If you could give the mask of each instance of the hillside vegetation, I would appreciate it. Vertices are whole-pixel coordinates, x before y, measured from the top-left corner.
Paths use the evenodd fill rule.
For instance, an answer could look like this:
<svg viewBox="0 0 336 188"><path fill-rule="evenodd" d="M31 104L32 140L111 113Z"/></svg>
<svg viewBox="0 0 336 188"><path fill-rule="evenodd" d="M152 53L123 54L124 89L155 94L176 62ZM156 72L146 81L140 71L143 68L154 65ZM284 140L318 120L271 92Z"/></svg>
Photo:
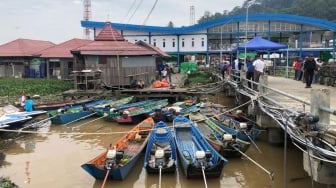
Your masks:
<svg viewBox="0 0 336 188"><path fill-rule="evenodd" d="M311 17L323 19L336 22L336 0L255 0L250 3L249 10L248 8L249 13L278 13L291 14ZM224 9L222 13L214 13L206 12L203 17L198 20L198 23L200 23L225 16L231 15L246 14L246 9L247 5L246 2L243 5L235 7L235 8L228 12L224 11Z"/></svg>

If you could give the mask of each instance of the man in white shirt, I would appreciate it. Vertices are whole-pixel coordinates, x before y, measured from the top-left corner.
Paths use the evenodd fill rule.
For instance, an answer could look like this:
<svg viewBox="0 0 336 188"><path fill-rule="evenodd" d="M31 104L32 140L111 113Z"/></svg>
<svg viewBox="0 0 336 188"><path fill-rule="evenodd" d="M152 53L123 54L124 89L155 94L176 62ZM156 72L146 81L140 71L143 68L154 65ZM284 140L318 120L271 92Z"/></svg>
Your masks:
<svg viewBox="0 0 336 188"><path fill-rule="evenodd" d="M260 76L264 74L264 70L265 66L264 62L262 61L258 55L255 58L254 63L253 61L254 73L254 80L255 82L259 82L259 80ZM257 85L254 85L254 89L257 90L258 90L257 87Z"/></svg>

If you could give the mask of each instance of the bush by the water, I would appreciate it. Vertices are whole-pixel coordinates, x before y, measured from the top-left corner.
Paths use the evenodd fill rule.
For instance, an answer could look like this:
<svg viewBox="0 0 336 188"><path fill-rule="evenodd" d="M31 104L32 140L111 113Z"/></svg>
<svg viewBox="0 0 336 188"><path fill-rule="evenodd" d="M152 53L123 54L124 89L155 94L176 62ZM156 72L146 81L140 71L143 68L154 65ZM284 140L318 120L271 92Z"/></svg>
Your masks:
<svg viewBox="0 0 336 188"><path fill-rule="evenodd" d="M20 79L14 78L0 78L0 96L16 96L20 95L23 91L28 94L33 95L38 95L43 96L53 94L57 94L62 92L73 88L75 84L71 81L67 81L55 79L40 79L24 78Z"/></svg>
<svg viewBox="0 0 336 188"><path fill-rule="evenodd" d="M0 177L0 188L18 188L18 186L14 183L7 177Z"/></svg>
<svg viewBox="0 0 336 188"><path fill-rule="evenodd" d="M187 82L191 84L191 85L204 84L212 83L213 82L212 77L212 73L210 72L204 72L200 71L198 72L192 72L188 75Z"/></svg>

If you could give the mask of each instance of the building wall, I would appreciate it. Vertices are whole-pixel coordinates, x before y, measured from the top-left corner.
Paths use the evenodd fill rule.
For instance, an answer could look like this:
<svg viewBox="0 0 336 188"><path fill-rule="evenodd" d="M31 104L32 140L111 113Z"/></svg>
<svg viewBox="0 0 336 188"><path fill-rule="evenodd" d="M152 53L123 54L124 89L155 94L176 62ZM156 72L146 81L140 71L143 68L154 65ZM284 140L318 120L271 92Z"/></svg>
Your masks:
<svg viewBox="0 0 336 188"><path fill-rule="evenodd" d="M156 57L152 56L104 56L106 57L98 56L85 56L85 69L90 70L102 70L101 79L103 83L109 86L127 86L131 84L131 80L143 80L147 85L155 78L156 64Z"/></svg>

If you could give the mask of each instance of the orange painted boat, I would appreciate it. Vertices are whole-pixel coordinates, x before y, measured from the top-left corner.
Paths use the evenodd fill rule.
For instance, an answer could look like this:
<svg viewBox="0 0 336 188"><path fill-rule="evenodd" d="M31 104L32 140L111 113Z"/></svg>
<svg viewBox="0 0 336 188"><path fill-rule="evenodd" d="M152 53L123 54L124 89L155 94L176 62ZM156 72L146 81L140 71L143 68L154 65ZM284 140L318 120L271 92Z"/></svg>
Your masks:
<svg viewBox="0 0 336 188"><path fill-rule="evenodd" d="M105 151L90 161L82 165L81 167L92 176L97 179L107 179L123 180L127 176L134 166L139 158L141 153L146 146L148 141L151 129L154 127L154 122L153 118L149 117L138 124L120 139L112 146L106 151Z"/></svg>

